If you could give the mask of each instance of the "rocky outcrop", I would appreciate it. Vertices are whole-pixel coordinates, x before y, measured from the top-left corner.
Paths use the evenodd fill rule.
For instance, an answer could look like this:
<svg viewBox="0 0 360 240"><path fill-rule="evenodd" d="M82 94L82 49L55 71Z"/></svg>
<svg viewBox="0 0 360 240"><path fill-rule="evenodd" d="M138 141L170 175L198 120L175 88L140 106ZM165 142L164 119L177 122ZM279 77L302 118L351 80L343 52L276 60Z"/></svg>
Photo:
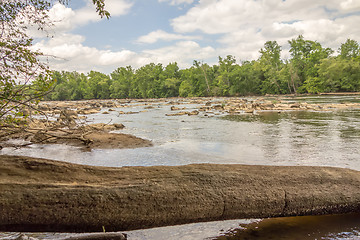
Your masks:
<svg viewBox="0 0 360 240"><path fill-rule="evenodd" d="M7 156L1 155L0 160L0 231L100 231L104 228L108 231L118 231L205 221L246 218L259 218L283 216L310 215L356 212L360 212L360 173L354 170L325 167L289 167L203 164L182 166L133 167L111 168L84 166L61 162L23 157Z"/></svg>

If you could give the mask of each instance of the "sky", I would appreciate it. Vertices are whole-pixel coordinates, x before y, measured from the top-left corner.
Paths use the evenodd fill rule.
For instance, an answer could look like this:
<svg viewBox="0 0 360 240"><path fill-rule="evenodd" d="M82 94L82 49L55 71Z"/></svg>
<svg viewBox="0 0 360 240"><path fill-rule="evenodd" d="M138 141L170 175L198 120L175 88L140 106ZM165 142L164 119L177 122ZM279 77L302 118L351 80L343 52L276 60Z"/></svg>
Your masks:
<svg viewBox="0 0 360 240"><path fill-rule="evenodd" d="M54 23L48 31L49 38L36 38L33 48L41 51L46 55L51 56L48 61L51 68L55 70L76 71L86 73L93 70L109 74L119 67L132 66L136 69L149 63L160 63L165 66L170 63L177 62L180 68L188 68L197 60L212 65L218 63L218 57L234 56L238 63L247 60L256 60L259 56L259 51L266 41L277 41L282 47L282 59L288 58L289 40L296 38L301 34L306 39L320 42L323 47L329 47L336 51L348 38L360 42L360 0L105 0L105 8L110 12L111 16L110 20L100 18L96 13L91 0L72 0L68 5L54 4L50 11L50 18Z"/></svg>

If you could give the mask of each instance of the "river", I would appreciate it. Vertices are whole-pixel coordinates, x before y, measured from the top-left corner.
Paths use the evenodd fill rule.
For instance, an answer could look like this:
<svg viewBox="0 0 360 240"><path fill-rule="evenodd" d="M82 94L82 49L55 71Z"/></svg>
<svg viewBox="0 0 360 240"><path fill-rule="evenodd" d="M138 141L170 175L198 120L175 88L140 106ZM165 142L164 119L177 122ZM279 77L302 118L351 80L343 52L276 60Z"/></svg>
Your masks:
<svg viewBox="0 0 360 240"><path fill-rule="evenodd" d="M349 109L326 111L267 111L250 114L229 115L215 112L209 113L201 113L195 116L167 116L173 103L177 108L185 108L188 112L199 108L199 104L189 101L172 99L172 104L164 102L156 102L146 103L134 101L126 108L115 109L107 114L97 114L89 115L87 121L93 123L122 123L127 127L120 132L152 140L155 147L114 150L93 150L89 152L83 152L79 148L59 145L33 145L23 149L4 148L0 154L26 155L89 165L117 167L126 166L181 165L195 163L208 163L262 165L311 166L327 166L348 168L360 171L360 109ZM264 219L236 220L206 223L200 223L128 232L130 240L143 239L245 239L241 234L241 229L254 227L258 233L248 239L272 239L270 238L261 238L261 231L273 239L360 239L360 215L350 216L307 217L305 222L301 217L268 220ZM360 95L351 96L308 96L283 98L281 101L317 103L325 103L360 102ZM35 235L41 239L58 239L69 235L44 233ZM0 238L12 239L18 233L1 233ZM135 114L119 114L119 111L137 112ZM297 226L290 231L285 231L288 225ZM338 228L330 227L326 228L324 225L330 226L334 225L343 226ZM343 219L353 219L347 222ZM308 221L314 223L309 226ZM213 99L214 102L222 99ZM275 230L269 232L269 228Z"/></svg>

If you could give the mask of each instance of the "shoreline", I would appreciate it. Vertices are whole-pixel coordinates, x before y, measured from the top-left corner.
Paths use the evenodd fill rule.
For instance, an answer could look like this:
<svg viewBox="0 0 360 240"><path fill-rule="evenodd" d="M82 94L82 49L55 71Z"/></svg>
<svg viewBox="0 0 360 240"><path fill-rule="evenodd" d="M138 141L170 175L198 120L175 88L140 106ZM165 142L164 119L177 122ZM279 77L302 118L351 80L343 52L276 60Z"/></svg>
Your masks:
<svg viewBox="0 0 360 240"><path fill-rule="evenodd" d="M136 101L150 101L165 100L163 101L174 99L197 99L201 98L206 99L213 98L211 99L222 98L253 98L276 97L290 97L313 96L323 96L330 95L339 96L343 96L350 95L348 96L359 95L360 97L360 92L325 92L323 93L310 93L288 94L276 94L254 95L250 95L228 96L210 96L188 97L182 97L178 96L178 97L155 98L119 98L97 99L90 99L68 100L62 100L64 101L56 100L50 100L40 101L43 102L75 102L98 101L108 101L117 100L124 103L128 103L128 102L133 100Z"/></svg>

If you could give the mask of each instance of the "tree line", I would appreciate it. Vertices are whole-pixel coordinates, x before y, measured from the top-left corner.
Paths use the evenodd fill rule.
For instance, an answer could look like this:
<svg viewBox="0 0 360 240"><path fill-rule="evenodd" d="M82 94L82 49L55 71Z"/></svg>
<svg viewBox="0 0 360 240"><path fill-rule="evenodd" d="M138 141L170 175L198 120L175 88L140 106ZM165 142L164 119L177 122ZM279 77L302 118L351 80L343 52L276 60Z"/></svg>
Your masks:
<svg viewBox="0 0 360 240"><path fill-rule="evenodd" d="M177 62L166 65L151 63L134 70L131 66L117 68L109 75L94 71L86 74L75 72L54 72L52 78L54 83L53 90L46 98L50 100L70 100L93 99L126 98L154 98L177 97L222 96L235 96L273 94L290 94L336 92L355 92L360 91L360 47L357 41L349 39L341 45L336 54L334 50L322 47L318 41L305 40L301 35L295 39L288 41L290 45L290 58L286 60L281 59L281 46L275 41L267 41L260 50L260 56L257 60L241 62L237 64L234 56L220 57L217 65L210 66L206 63L195 61L191 67L186 69L179 69Z"/></svg>

